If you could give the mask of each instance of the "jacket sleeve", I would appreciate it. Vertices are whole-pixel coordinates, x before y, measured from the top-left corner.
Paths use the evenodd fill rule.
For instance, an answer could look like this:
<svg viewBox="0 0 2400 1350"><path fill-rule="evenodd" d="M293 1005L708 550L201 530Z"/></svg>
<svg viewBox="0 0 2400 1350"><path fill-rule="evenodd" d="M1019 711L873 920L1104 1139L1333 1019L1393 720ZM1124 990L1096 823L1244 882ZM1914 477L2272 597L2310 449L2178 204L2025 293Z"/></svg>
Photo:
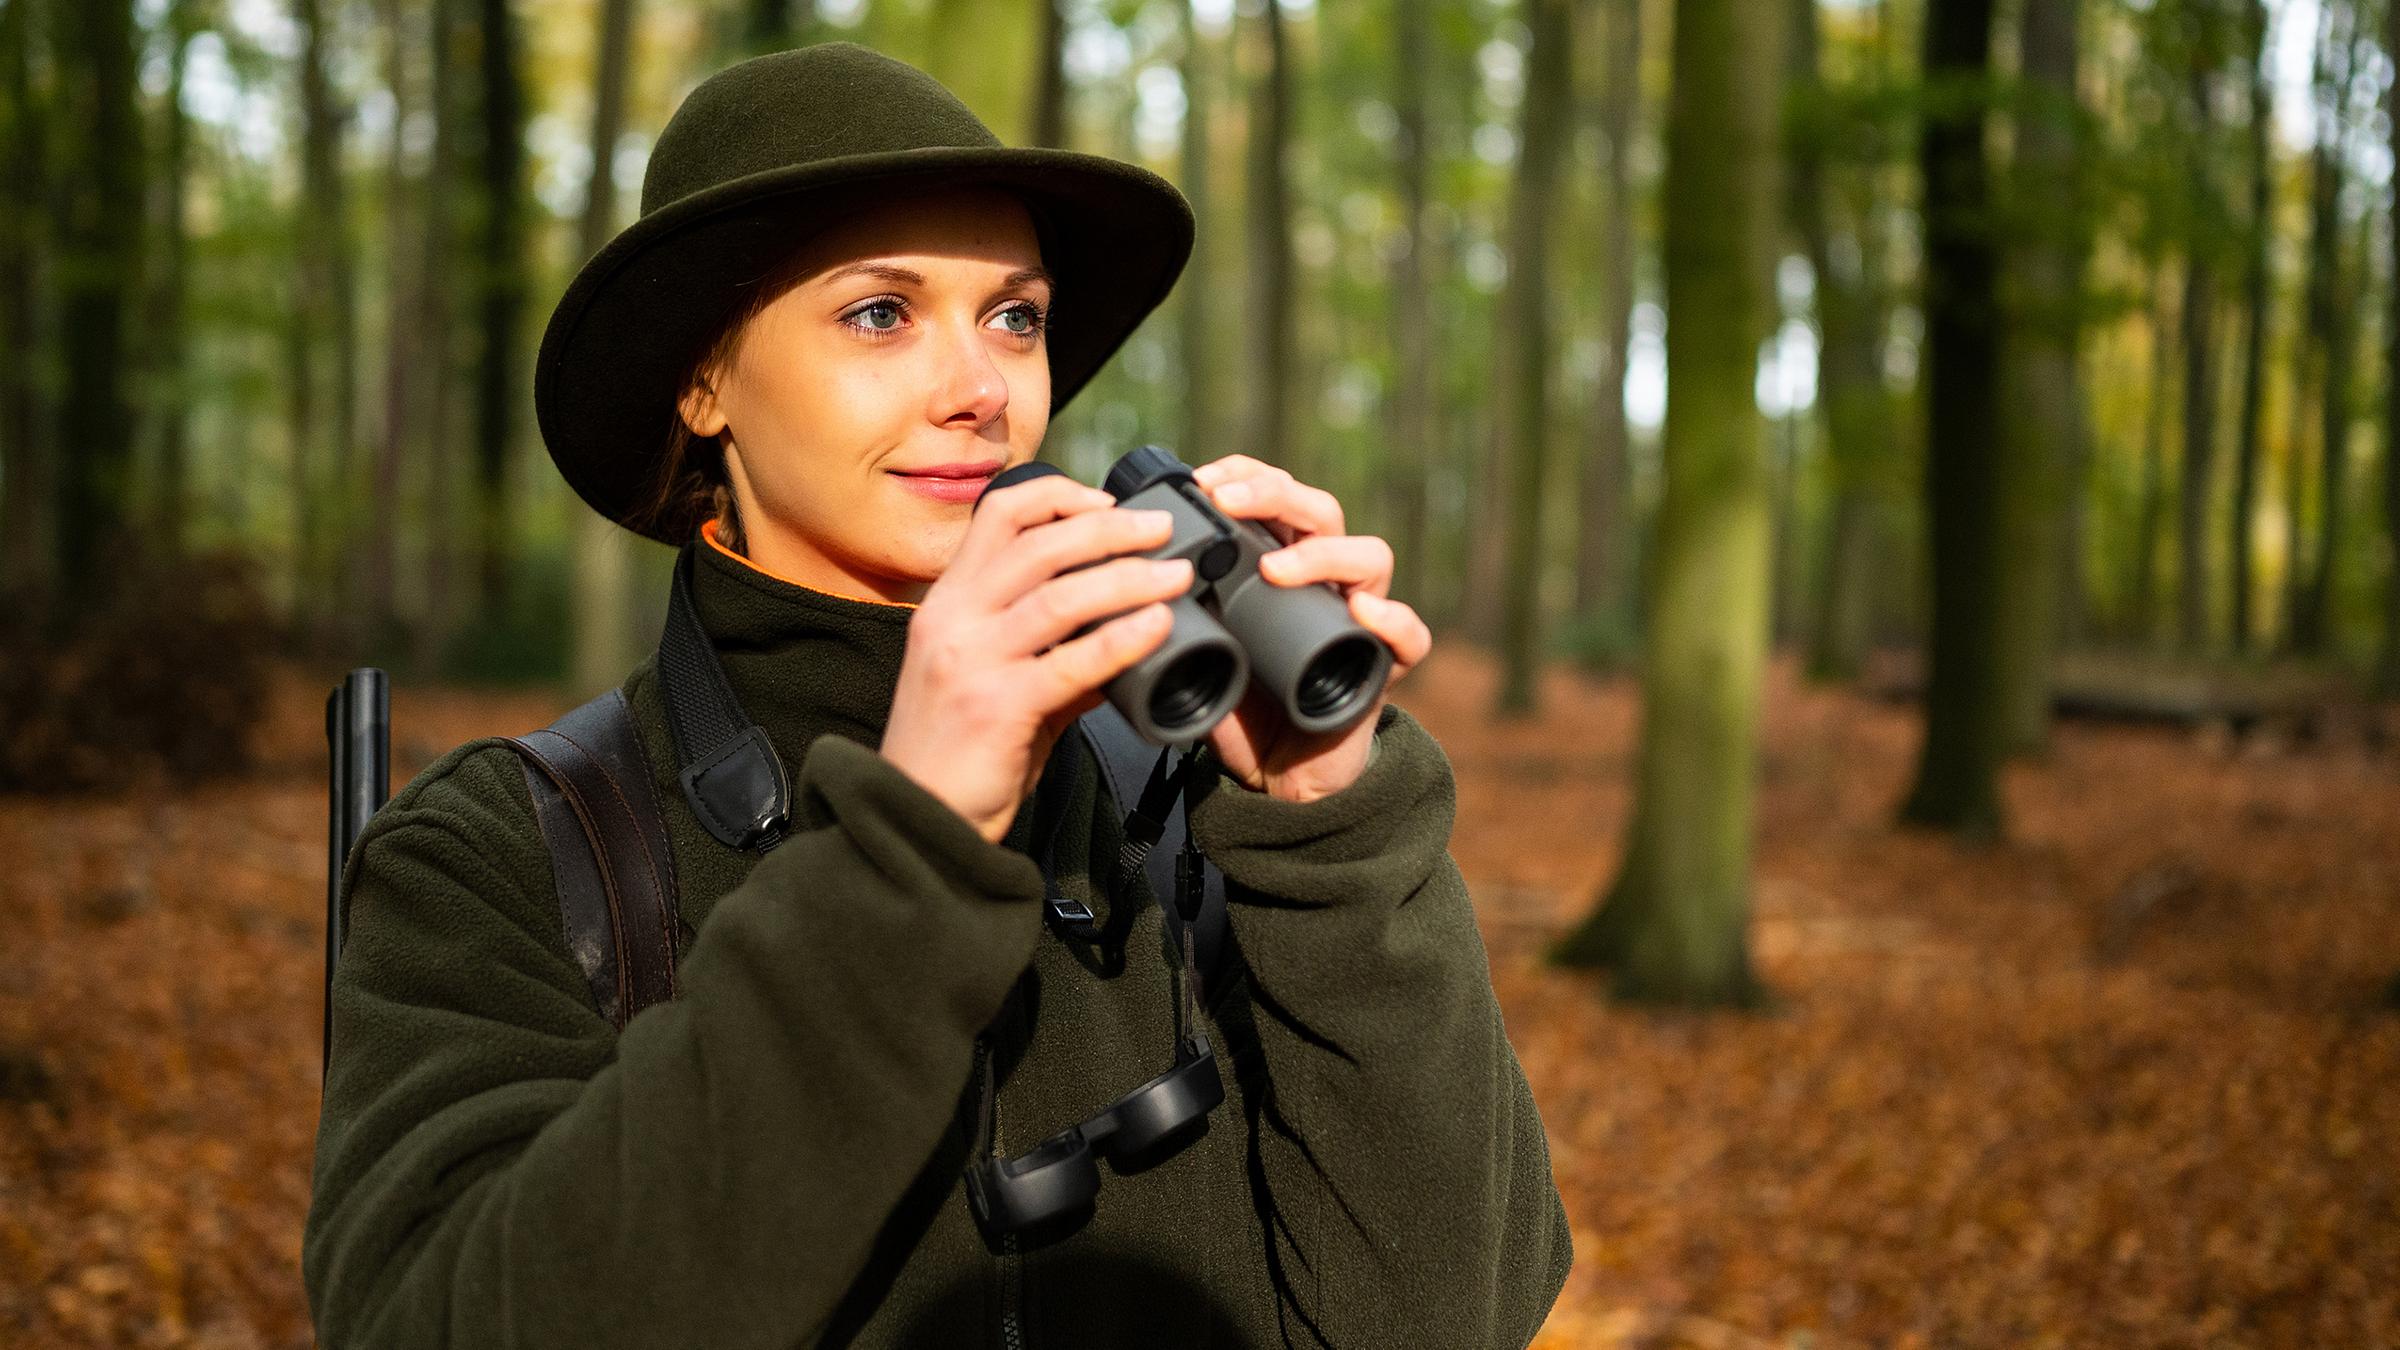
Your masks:
<svg viewBox="0 0 2400 1350"><path fill-rule="evenodd" d="M1467 891L1447 848L1455 812L1454 780L1442 749L1409 714L1387 704L1376 733L1377 750L1359 779L1340 793L1306 804L1273 800L1218 773L1191 814L1195 839L1226 876L1230 924L1251 977L1251 1010L1266 1075L1255 1144L1265 1184L1266 1236L1293 1344L1523 1347L1539 1331L1572 1262L1571 1239L1536 1105L1506 1034Z"/></svg>
<svg viewBox="0 0 2400 1350"><path fill-rule="evenodd" d="M597 1012L564 943L546 860L513 752L485 742L460 748L374 818L352 858L352 927L333 990L333 1044L302 1263L321 1342L332 1350L414 1347L789 1346L814 1340L867 1260L878 1230L952 1123L971 1067L972 1043L1030 957L1039 930L1040 872L1025 856L993 844L872 750L828 735L807 754L794 792L803 825L716 904L680 970L682 997L639 1013L619 1036Z"/></svg>

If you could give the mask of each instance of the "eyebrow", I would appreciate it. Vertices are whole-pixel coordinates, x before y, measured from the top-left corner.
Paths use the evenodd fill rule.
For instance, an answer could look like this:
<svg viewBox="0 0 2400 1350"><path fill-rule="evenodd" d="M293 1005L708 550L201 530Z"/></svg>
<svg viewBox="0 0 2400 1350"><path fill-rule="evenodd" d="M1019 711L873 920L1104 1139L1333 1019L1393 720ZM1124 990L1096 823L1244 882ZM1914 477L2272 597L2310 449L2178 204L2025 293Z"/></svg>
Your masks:
<svg viewBox="0 0 2400 1350"><path fill-rule="evenodd" d="M886 263L867 262L852 264L835 270L823 276L822 281L829 283L851 275L867 275L897 284L924 285L926 278L920 273L908 268ZM1048 271L1037 266L1014 271L1002 280L1001 288L1006 289L1037 281L1056 289L1055 279Z"/></svg>

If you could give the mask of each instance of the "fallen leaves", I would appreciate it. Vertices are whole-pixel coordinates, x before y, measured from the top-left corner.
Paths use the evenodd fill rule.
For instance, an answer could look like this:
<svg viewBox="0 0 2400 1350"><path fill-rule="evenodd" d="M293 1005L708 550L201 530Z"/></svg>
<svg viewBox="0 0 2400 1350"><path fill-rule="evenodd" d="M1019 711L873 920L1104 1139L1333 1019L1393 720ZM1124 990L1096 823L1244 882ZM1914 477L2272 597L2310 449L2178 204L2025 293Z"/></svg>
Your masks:
<svg viewBox="0 0 2400 1350"><path fill-rule="evenodd" d="M1445 647L1401 688L1458 768L1460 819L1452 845L1477 901L1508 1025L1542 1107L1579 1260L1538 1346L1729 1350L1856 1346L2354 1346L2400 1343L2400 1019L2381 1002L2400 967L2400 761L2366 741L2307 744L2068 724L2046 759L2010 772L2011 839L1979 850L1891 826L1917 736L1907 708L1802 686L1777 668L1765 726L1752 952L1779 1005L1754 1017L1642 1012L1610 1005L1598 980L1544 965L1541 949L1584 912L1615 866L1638 722L1631 687L1552 674L1538 721L1486 724L1492 671L1472 653ZM252 775L192 791L0 803L0 1343L13 1347L305 1347L312 1342L298 1267L317 1102L324 809L320 683L284 671ZM395 783L470 736L539 726L560 710L553 699L396 689Z"/></svg>

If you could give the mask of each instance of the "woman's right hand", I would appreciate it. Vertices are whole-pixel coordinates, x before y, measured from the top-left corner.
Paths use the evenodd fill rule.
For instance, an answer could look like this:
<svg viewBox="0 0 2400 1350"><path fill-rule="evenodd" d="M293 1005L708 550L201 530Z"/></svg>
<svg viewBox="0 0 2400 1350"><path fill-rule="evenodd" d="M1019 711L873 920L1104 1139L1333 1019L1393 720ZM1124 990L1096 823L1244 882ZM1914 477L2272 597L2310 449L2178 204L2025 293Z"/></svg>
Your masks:
<svg viewBox="0 0 2400 1350"><path fill-rule="evenodd" d="M1108 493L1050 474L1007 487L979 503L953 561L926 593L914 616L880 753L997 844L1037 781L1056 740L1078 716L1100 703L1104 684L1159 647L1171 629L1167 601L1189 589L1192 573L1189 561L1111 556L1155 548L1170 537L1171 520L1165 511L1119 509ZM1068 641L1081 626L1113 614L1120 616Z"/></svg>

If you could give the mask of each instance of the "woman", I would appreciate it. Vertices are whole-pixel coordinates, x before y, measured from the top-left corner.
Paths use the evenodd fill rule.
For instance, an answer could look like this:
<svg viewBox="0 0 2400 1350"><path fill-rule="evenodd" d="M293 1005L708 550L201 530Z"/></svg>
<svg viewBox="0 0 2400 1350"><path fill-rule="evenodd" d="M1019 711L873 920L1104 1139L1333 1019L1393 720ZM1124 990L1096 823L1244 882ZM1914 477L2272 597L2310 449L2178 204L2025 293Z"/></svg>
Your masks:
<svg viewBox="0 0 2400 1350"><path fill-rule="evenodd" d="M377 815L357 845L303 1269L326 1346L1523 1345L1545 1317L1572 1254L1539 1119L1503 1030L1466 893L1446 852L1453 789L1440 748L1397 707L1312 738L1247 703L1210 734L1190 830L1225 878L1240 977L1211 993L1210 1035L1234 1068L1208 1131L1149 1170L1108 1178L1088 1223L1046 1246L986 1241L963 1202L963 1170L1067 1127L1161 1067L1174 1001L1155 905L1114 885L1120 831L1089 754L1053 753L1109 677L1156 646L1187 569L1119 556L1163 541L1163 522L1059 476L974 499L992 473L1035 456L1050 417L1164 295L1190 250L1189 206L1138 167L1059 151L1006 149L936 82L867 49L839 42L742 62L695 89L660 138L645 178L642 219L584 266L551 320L535 380L544 436L564 476L604 515L693 552L693 603L736 696L794 771L792 830L763 858L717 842L682 805L652 659L623 685L657 773L683 905L677 997L612 1027L566 948L544 847L514 755L495 739L467 743L428 767ZM1385 598L1392 559L1379 539L1348 535L1332 497L1233 455L1197 472L1219 508L1278 531L1270 581L1334 583L1406 670L1430 643L1409 607ZM1027 798L1057 805L1055 885L1104 917L1135 907L1122 965L1089 970L1047 929Z"/></svg>

